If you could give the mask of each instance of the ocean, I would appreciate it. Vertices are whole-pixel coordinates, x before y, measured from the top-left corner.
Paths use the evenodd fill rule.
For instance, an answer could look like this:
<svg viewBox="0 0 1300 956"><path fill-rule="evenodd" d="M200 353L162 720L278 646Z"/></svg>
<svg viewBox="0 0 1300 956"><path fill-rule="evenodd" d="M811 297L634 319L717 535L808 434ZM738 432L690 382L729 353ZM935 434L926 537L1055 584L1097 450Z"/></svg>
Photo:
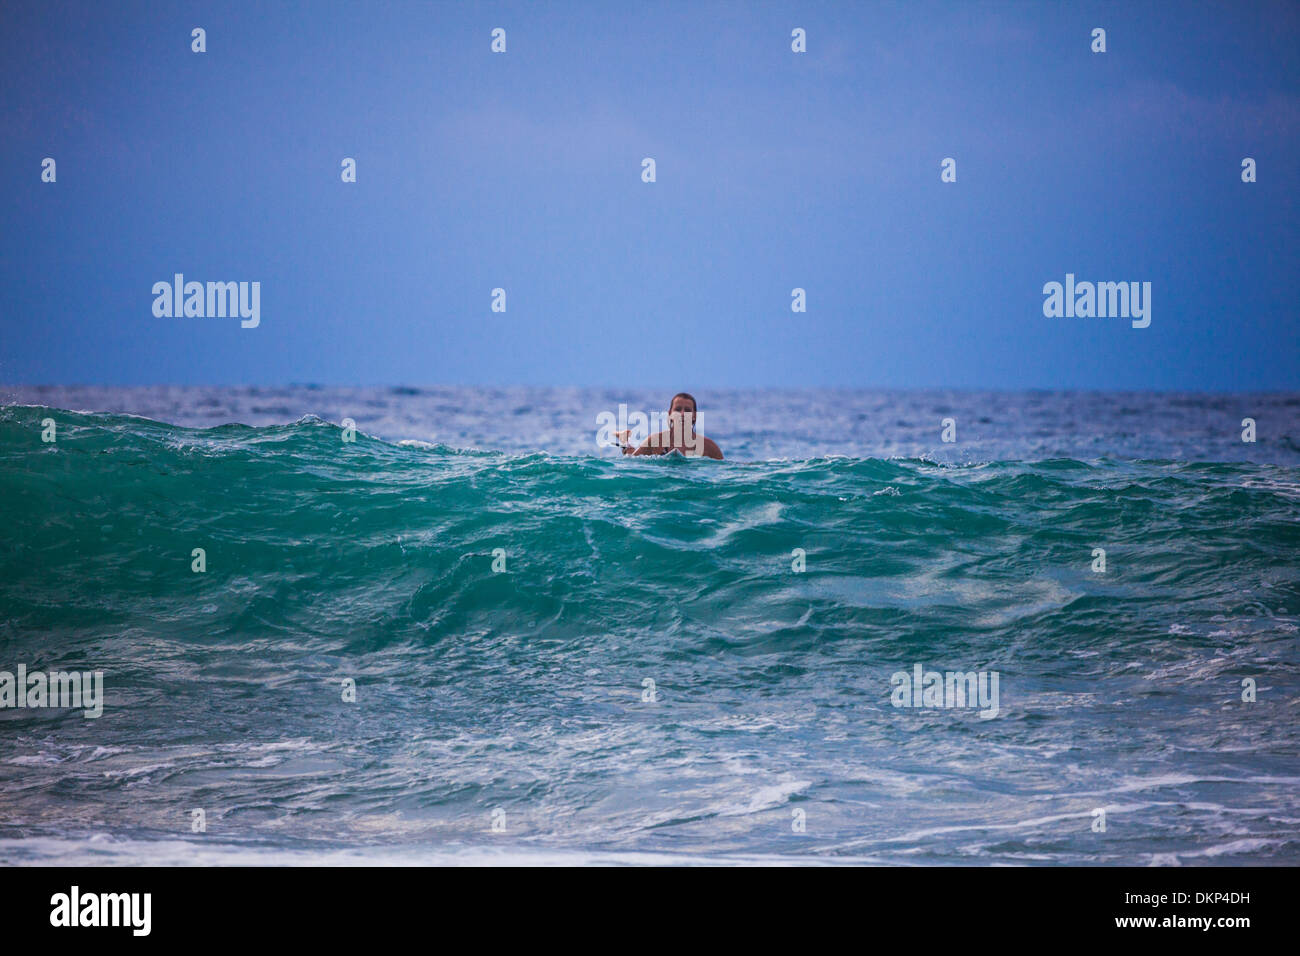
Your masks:
<svg viewBox="0 0 1300 956"><path fill-rule="evenodd" d="M597 445L598 415L663 409L671 393L560 388L0 387L0 863L262 863L1289 864L1300 863L1300 394L1217 395L1121 393L700 390L700 429L721 444L726 462L624 457ZM102 708L51 706L5 706L3 673L102 673Z"/></svg>

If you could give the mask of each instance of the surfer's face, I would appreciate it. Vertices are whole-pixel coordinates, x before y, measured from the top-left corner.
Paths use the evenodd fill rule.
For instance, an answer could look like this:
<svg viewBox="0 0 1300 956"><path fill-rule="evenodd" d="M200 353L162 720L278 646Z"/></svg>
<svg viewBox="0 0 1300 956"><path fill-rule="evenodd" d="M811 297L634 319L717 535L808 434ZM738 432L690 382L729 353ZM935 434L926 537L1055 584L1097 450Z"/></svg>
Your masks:
<svg viewBox="0 0 1300 956"><path fill-rule="evenodd" d="M688 397L678 396L673 399L669 412L670 422L683 421L688 428L693 428L696 415L694 403Z"/></svg>

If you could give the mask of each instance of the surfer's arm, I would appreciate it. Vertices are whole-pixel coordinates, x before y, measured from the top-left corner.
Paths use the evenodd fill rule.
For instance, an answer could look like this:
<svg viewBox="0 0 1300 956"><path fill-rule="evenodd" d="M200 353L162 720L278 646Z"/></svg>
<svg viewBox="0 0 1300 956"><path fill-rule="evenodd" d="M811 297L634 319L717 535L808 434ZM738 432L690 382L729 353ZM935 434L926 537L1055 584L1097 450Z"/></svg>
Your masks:
<svg viewBox="0 0 1300 956"><path fill-rule="evenodd" d="M657 452L650 449L650 441L648 438L638 446L624 443L629 436L630 438L630 432L618 433L619 446L623 455L639 455L656 454Z"/></svg>
<svg viewBox="0 0 1300 956"><path fill-rule="evenodd" d="M712 439L705 437L704 440L703 456L718 460L723 460L724 456L719 447Z"/></svg>
<svg viewBox="0 0 1300 956"><path fill-rule="evenodd" d="M660 432L649 436L641 442L639 446L635 446L628 444L622 446L624 455L662 455L670 445L666 438L666 433ZM630 437L631 431L615 434Z"/></svg>

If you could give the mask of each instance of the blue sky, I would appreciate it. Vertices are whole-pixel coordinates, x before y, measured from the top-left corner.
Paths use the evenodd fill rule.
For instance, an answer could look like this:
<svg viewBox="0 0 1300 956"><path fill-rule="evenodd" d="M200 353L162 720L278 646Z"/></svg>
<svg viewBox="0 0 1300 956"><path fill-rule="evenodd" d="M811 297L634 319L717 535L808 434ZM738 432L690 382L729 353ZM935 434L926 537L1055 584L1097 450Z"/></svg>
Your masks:
<svg viewBox="0 0 1300 956"><path fill-rule="evenodd" d="M0 174L0 383L539 384L645 387L808 386L1257 390L1300 388L1297 167L1300 156L1300 5L1292 3L330 3L7 3L0 14ZM1152 282L1152 325L1140 330L1121 319L1044 318L1042 286L1069 273L1081 280ZM154 317L152 286L178 272L196 281L260 281L261 325L250 330L231 319ZM1107 29L1107 53L1090 52L1092 28ZM1241 183L1240 161L1255 158L1259 182ZM207 53L191 53L191 28L206 29ZM807 54L790 51L792 28L807 30ZM342 158L357 159L357 183L340 181ZM790 311L792 288L807 289L807 313ZM41 160L57 160L57 183L41 183ZM939 182L944 157L957 160L957 182ZM494 27L506 29L507 53L490 52ZM641 182L642 158L656 159L657 182ZM506 289L507 312L490 311L493 288Z"/></svg>

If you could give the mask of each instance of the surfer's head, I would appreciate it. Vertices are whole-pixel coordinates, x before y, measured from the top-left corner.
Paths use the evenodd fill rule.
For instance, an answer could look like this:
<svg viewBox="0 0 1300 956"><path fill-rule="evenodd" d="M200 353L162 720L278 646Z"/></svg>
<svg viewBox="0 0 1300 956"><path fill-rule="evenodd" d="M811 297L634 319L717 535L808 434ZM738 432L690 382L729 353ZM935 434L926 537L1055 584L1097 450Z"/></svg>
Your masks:
<svg viewBox="0 0 1300 956"><path fill-rule="evenodd" d="M681 392L673 396L668 409L670 423L678 419L682 420L693 429L698 408L696 400L690 393Z"/></svg>

